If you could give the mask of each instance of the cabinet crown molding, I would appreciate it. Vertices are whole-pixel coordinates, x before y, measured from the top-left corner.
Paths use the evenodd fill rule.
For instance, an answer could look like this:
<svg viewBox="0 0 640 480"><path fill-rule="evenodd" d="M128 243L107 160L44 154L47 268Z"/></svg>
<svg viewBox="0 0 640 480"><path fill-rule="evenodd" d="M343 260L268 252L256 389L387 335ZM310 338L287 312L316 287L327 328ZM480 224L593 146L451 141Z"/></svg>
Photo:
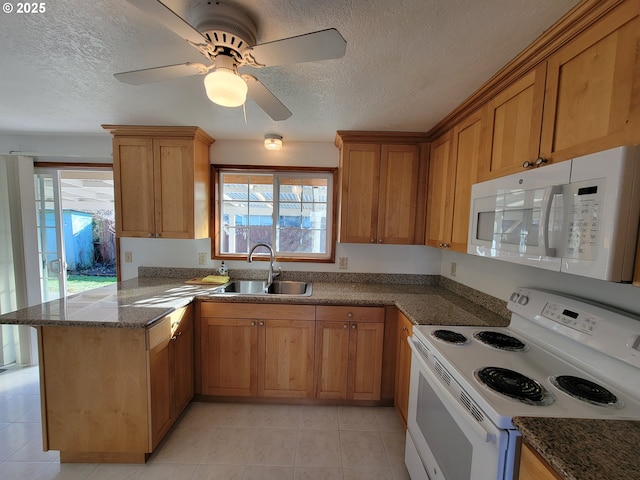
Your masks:
<svg viewBox="0 0 640 480"><path fill-rule="evenodd" d="M194 138L209 145L213 144L215 140L200 128L196 126L165 126L143 125L118 125L102 124L102 128L108 131L114 136L132 136L161 137L166 138L170 137L179 138Z"/></svg>
<svg viewBox="0 0 640 480"><path fill-rule="evenodd" d="M426 132L403 132L381 131L348 131L340 130L336 132L335 145L341 149L344 142L355 143L381 143L390 144L395 143L399 144L416 143L424 143L428 142L428 137Z"/></svg>

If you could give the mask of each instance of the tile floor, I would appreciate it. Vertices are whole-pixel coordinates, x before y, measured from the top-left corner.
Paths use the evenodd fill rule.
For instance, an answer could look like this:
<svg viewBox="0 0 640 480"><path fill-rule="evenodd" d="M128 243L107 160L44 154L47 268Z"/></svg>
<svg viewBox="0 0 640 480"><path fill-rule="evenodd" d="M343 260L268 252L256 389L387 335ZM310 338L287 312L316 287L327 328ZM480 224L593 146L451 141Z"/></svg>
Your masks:
<svg viewBox="0 0 640 480"><path fill-rule="evenodd" d="M0 480L165 480L388 480L409 479L404 463L404 433L393 408L302 406L192 403L175 427L145 465L60 464L58 452L42 452L38 367L14 368L0 374Z"/></svg>

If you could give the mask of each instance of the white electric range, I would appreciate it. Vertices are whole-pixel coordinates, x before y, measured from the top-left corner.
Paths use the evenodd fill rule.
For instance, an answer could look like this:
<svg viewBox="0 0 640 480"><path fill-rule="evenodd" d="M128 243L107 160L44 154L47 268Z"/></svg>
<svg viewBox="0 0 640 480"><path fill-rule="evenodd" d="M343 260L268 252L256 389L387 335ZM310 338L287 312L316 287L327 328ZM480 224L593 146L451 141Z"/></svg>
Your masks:
<svg viewBox="0 0 640 480"><path fill-rule="evenodd" d="M640 318L582 300L534 289L518 288L511 296L507 307L513 312L509 327L416 326L409 341L413 352L406 455L406 463L413 480L510 480L514 478L520 435L511 422L514 416L533 416L608 419L640 419Z"/></svg>

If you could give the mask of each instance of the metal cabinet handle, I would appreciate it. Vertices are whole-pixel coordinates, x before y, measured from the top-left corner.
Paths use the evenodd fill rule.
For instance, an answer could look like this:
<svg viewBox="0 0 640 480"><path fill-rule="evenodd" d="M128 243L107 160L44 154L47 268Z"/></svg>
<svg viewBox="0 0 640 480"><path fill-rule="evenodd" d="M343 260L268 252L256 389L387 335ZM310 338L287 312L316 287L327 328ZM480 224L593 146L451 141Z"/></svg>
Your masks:
<svg viewBox="0 0 640 480"><path fill-rule="evenodd" d="M523 168L530 168L536 165L532 162L528 160L527 160L523 162Z"/></svg>
<svg viewBox="0 0 640 480"><path fill-rule="evenodd" d="M353 329L357 329L357 323L356 325L355 323L351 325L352 330Z"/></svg>
<svg viewBox="0 0 640 480"><path fill-rule="evenodd" d="M370 241L370 243L375 243L375 239L373 238L371 238Z"/></svg>
<svg viewBox="0 0 640 480"><path fill-rule="evenodd" d="M546 159L542 157L538 157L535 162L536 167L537 166L541 166L543 164L548 163L548 159Z"/></svg>
<svg viewBox="0 0 640 480"><path fill-rule="evenodd" d="M352 318L353 316L353 315L350 311L347 315L348 318Z"/></svg>
<svg viewBox="0 0 640 480"><path fill-rule="evenodd" d="M343 327L345 329L349 328L348 327L348 324L344 324Z"/></svg>
<svg viewBox="0 0 640 480"><path fill-rule="evenodd" d="M379 239L378 242L379 243L383 243L383 239Z"/></svg>
<svg viewBox="0 0 640 480"><path fill-rule="evenodd" d="M253 320L250 324L250 326L256 326L256 322L254 321Z"/></svg>
<svg viewBox="0 0 640 480"><path fill-rule="evenodd" d="M176 341L178 337L182 335L183 332L179 332L177 333L173 336L171 338L172 341Z"/></svg>
<svg viewBox="0 0 640 480"><path fill-rule="evenodd" d="M408 328L404 326L402 327L402 331L408 332Z"/></svg>
<svg viewBox="0 0 640 480"><path fill-rule="evenodd" d="M261 321L261 323L260 321L258 325L260 326L264 326L264 322Z"/></svg>

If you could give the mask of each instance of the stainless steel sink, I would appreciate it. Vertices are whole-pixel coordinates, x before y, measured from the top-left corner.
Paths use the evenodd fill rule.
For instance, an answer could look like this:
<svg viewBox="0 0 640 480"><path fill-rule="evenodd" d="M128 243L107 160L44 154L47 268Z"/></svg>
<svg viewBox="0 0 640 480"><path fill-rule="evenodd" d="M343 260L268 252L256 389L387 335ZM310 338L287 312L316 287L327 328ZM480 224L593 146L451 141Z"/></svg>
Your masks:
<svg viewBox="0 0 640 480"><path fill-rule="evenodd" d="M235 280L212 290L211 294L228 295L277 295L300 296L310 296L312 293L312 284L307 282L289 281L274 281L270 286L267 281L249 280Z"/></svg>

